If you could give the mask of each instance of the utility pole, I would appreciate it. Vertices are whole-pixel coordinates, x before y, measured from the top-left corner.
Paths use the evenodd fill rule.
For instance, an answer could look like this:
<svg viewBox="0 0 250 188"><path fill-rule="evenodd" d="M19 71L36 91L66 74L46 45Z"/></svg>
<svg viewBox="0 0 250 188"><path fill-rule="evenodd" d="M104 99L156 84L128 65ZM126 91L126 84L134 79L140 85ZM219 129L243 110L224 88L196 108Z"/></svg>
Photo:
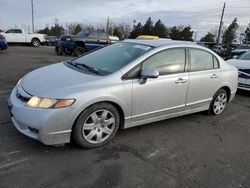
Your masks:
<svg viewBox="0 0 250 188"><path fill-rule="evenodd" d="M108 15L107 22L106 31L108 34L109 30L109 17Z"/></svg>
<svg viewBox="0 0 250 188"><path fill-rule="evenodd" d="M34 34L34 15L33 4L33 0L31 0L31 4L32 12L32 31Z"/></svg>
<svg viewBox="0 0 250 188"><path fill-rule="evenodd" d="M220 23L218 33L217 40L217 44L219 44L220 40L221 31L223 23L223 21L224 13L226 4L225 2L223 6L222 13Z"/></svg>

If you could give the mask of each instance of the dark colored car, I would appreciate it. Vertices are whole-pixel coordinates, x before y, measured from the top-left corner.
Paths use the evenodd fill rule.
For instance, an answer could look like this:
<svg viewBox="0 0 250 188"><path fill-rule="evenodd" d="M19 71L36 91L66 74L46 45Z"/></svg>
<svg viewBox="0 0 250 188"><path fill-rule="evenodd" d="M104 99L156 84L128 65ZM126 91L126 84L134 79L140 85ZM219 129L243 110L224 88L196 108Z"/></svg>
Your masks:
<svg viewBox="0 0 250 188"><path fill-rule="evenodd" d="M236 47L236 49L232 50L231 55L231 57L235 56L239 56L238 57L244 53L250 50L250 45L248 44L249 45L245 44L243 45L239 45L241 46Z"/></svg>
<svg viewBox="0 0 250 188"><path fill-rule="evenodd" d="M56 46L59 40L60 39L56 36L46 36L45 39L44 45L52 46Z"/></svg>
<svg viewBox="0 0 250 188"><path fill-rule="evenodd" d="M8 45L7 46L7 42L4 36L0 34L0 50L4 50L7 49Z"/></svg>
<svg viewBox="0 0 250 188"><path fill-rule="evenodd" d="M224 46L219 45L215 45L211 47L211 51L212 50L216 53L222 57L225 57L227 53L226 48L222 47Z"/></svg>
<svg viewBox="0 0 250 188"><path fill-rule="evenodd" d="M73 54L76 56L79 56L86 52L94 49L99 48L111 43L111 40L106 32L100 31L90 31L86 32L82 31L76 35L62 36L58 42L56 47L55 48L56 53L57 55L61 55L64 53L68 55Z"/></svg>

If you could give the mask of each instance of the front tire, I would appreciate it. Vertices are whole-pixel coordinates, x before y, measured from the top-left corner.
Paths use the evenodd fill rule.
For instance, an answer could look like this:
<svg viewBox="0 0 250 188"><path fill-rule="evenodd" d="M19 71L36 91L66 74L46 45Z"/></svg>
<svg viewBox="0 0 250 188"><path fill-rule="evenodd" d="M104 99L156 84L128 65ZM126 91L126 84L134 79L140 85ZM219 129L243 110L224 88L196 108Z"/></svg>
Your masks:
<svg viewBox="0 0 250 188"><path fill-rule="evenodd" d="M85 51L84 47L80 46L76 46L74 50L74 54L76 57L80 56L85 53L86 49Z"/></svg>
<svg viewBox="0 0 250 188"><path fill-rule="evenodd" d="M55 50L56 55L60 55L59 56L63 55L63 51L64 51L62 47L58 46L57 47L56 45Z"/></svg>
<svg viewBox="0 0 250 188"><path fill-rule="evenodd" d="M118 110L112 105L108 103L99 103L89 107L81 113L77 120L76 120L72 133L74 135L72 135L77 144L81 147L86 148L93 148L102 146L110 142L117 132L120 124L120 116Z"/></svg>
<svg viewBox="0 0 250 188"><path fill-rule="evenodd" d="M40 45L40 40L38 39L32 39L31 43L33 47L39 47Z"/></svg>
<svg viewBox="0 0 250 188"><path fill-rule="evenodd" d="M218 115L220 114L225 110L228 100L227 92L223 89L219 89L221 90L218 90L215 94L211 103L210 102L210 107L208 113L212 115Z"/></svg>

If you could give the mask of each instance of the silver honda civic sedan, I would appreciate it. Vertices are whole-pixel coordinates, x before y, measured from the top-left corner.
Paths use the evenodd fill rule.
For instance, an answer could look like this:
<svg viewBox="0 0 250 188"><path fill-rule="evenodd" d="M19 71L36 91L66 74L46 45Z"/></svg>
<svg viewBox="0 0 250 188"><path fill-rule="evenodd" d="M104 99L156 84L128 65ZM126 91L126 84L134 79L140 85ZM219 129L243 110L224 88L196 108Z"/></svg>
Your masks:
<svg viewBox="0 0 250 188"><path fill-rule="evenodd" d="M210 50L190 42L185 42L159 39L161 40L126 40L103 48L69 61L51 65L33 71L22 78L17 84L13 90L8 101L11 114L11 119L15 127L22 133L47 145L53 145L67 143L74 139L79 146L89 148L101 146L109 142L115 135L119 129L123 129L201 111L207 111L211 114L218 115L222 113L228 103L234 98L237 88L238 73L236 68L224 62L220 57Z"/></svg>

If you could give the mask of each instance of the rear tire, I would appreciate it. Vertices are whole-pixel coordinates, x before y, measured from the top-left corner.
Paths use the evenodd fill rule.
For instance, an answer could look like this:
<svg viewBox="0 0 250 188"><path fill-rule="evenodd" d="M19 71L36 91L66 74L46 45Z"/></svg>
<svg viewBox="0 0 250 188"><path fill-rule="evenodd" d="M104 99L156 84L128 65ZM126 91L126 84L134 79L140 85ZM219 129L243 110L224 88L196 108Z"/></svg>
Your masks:
<svg viewBox="0 0 250 188"><path fill-rule="evenodd" d="M89 107L81 113L77 120L76 120L72 133L73 138L77 144L81 147L86 148L93 148L102 146L110 142L117 132L120 124L120 116L118 110L112 105L108 103L99 103L93 105Z"/></svg>
<svg viewBox="0 0 250 188"><path fill-rule="evenodd" d="M64 53L67 55L71 55L72 54L72 50L67 49L69 48L64 48Z"/></svg>
<svg viewBox="0 0 250 188"><path fill-rule="evenodd" d="M74 50L74 54L76 57L80 56L86 52L87 51L83 48L85 47L80 46L76 46Z"/></svg>
<svg viewBox="0 0 250 188"><path fill-rule="evenodd" d="M40 40L38 39L32 39L31 44L33 47L39 47L40 45Z"/></svg>
<svg viewBox="0 0 250 188"><path fill-rule="evenodd" d="M215 94L212 101L211 100L210 106L208 112L209 115L218 115L220 114L225 110L228 100L227 92L223 89L219 89Z"/></svg>

